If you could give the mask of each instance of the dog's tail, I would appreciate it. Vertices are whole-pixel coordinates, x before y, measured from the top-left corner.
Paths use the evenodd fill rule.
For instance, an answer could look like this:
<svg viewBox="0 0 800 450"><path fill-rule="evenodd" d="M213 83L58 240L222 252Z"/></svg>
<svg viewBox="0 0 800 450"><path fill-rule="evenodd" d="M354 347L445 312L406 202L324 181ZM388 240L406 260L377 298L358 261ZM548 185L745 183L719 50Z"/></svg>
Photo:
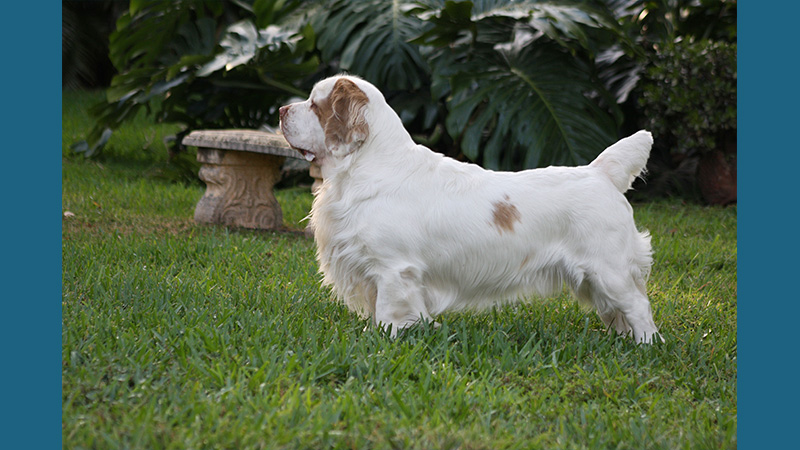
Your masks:
<svg viewBox="0 0 800 450"><path fill-rule="evenodd" d="M645 171L645 166L648 159L653 140L651 133L645 130L641 130L631 136L622 139L605 149L589 166L597 168L607 175L620 192L624 193L630 188L634 180Z"/></svg>

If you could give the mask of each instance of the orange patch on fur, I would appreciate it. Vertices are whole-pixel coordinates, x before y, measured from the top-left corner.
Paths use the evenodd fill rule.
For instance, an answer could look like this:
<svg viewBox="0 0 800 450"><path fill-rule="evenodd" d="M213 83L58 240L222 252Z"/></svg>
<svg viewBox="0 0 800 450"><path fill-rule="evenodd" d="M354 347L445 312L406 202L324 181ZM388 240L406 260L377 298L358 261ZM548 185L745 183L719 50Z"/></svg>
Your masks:
<svg viewBox="0 0 800 450"><path fill-rule="evenodd" d="M361 136L363 140L369 132L368 126L361 113L361 109L368 103L368 96L353 82L346 79L338 79L335 84L328 98L324 101L318 102L316 111L326 135L326 141L343 143L347 144L353 141L355 136Z"/></svg>
<svg viewBox="0 0 800 450"><path fill-rule="evenodd" d="M507 195L503 201L498 201L493 203L494 208L493 213L493 223L501 234L506 231L513 232L515 223L521 221L521 216L515 205L509 202Z"/></svg>

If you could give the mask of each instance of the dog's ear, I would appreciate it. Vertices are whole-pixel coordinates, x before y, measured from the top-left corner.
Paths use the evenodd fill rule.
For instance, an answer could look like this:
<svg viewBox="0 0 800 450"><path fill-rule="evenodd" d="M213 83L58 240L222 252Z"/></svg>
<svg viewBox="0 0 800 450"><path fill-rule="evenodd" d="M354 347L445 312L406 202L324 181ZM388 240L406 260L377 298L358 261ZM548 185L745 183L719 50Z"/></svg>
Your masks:
<svg viewBox="0 0 800 450"><path fill-rule="evenodd" d="M325 142L329 153L338 157L342 157L358 149L369 136L369 128L366 117L367 106L369 101L367 96L353 81L343 78L337 80L328 98L331 110L326 122L323 127L325 134Z"/></svg>

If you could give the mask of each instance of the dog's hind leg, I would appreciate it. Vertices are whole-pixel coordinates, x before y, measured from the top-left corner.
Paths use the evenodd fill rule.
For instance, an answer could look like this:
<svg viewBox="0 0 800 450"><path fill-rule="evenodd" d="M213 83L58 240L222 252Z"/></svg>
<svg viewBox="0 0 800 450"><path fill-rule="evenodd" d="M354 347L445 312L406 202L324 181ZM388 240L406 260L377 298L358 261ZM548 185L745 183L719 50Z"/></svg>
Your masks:
<svg viewBox="0 0 800 450"><path fill-rule="evenodd" d="M635 342L651 344L656 336L663 342L663 338L658 334L658 330L653 320L651 308L648 298L637 291L622 309L625 319L631 326Z"/></svg>
<svg viewBox="0 0 800 450"><path fill-rule="evenodd" d="M609 333L615 333L619 335L626 335L632 331L631 327L627 322L624 315L619 311L614 311L602 313L598 311L599 316L607 328Z"/></svg>
<svg viewBox="0 0 800 450"><path fill-rule="evenodd" d="M376 324L384 329L391 325L391 336L396 336L398 330L409 326L422 319L432 321L424 300L421 285L421 277L416 269L410 268L382 275L377 281L377 295L374 320Z"/></svg>
<svg viewBox="0 0 800 450"><path fill-rule="evenodd" d="M649 300L644 291L642 282L638 282L632 277L626 277L606 276L605 279L593 279L580 289L580 296L590 299L604 323L610 330L622 335L631 334L636 343L651 343L658 330L653 320Z"/></svg>
<svg viewBox="0 0 800 450"><path fill-rule="evenodd" d="M608 296L596 291L593 281L585 280L576 288L573 291L581 303L594 308L610 334L616 334L622 336L628 335L632 330L623 313L617 309L609 300Z"/></svg>

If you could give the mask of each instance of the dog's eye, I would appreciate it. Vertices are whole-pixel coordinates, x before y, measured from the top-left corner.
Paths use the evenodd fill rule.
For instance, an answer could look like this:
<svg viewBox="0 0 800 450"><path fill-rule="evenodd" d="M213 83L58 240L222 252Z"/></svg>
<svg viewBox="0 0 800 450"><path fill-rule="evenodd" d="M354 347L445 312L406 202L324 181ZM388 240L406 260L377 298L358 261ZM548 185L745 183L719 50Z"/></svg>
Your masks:
<svg viewBox="0 0 800 450"><path fill-rule="evenodd" d="M312 101L310 107L312 110L316 110L317 109L317 105L313 102Z"/></svg>

